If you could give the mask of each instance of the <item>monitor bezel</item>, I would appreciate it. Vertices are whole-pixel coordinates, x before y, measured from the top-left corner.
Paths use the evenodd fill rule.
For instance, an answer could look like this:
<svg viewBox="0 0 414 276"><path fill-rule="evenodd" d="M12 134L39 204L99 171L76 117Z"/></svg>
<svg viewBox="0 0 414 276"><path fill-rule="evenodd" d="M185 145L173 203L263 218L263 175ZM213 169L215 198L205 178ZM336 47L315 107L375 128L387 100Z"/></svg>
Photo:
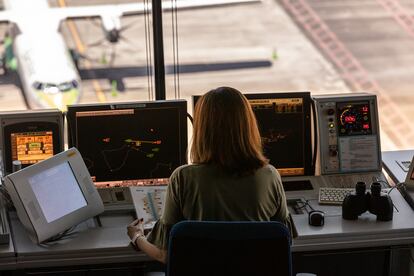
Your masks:
<svg viewBox="0 0 414 276"><path fill-rule="evenodd" d="M5 161L6 159L5 166L6 172L12 172L13 163L12 157L11 134L14 133L45 132L48 131L52 131L53 147L53 153L55 154L61 152L61 148L62 144L59 138L55 138L56 135L59 135L59 127L56 123L50 122L40 121L35 122L28 122L18 123L10 125L4 127L4 136L9 138L4 140L5 152ZM32 164L22 164L22 168L30 166Z"/></svg>
<svg viewBox="0 0 414 276"><path fill-rule="evenodd" d="M76 112L93 111L116 110L131 109L143 109L150 108L148 109L161 108L177 108L179 111L179 130L180 135L179 139L180 147L179 166L187 164L187 149L188 141L187 118L187 100L177 99L179 100L169 100L147 101L128 102L93 104L83 104L69 105L65 114L67 125L68 143L69 147L77 147L76 130Z"/></svg>
<svg viewBox="0 0 414 276"><path fill-rule="evenodd" d="M46 109L44 110L18 111L6 111L0 113L0 150L2 151L1 156L3 165L2 170L4 170L4 176L12 172L12 155L10 130L8 131L6 136L5 129L14 130L13 133L33 132L40 131L53 131L53 138L54 154L61 153L64 149L64 125L63 114L60 110L54 109ZM56 126L51 129L45 127L49 124ZM21 128L17 130L16 125L19 125ZM35 130L36 126L40 126L40 129ZM27 167L31 165L24 165L21 167Z"/></svg>
<svg viewBox="0 0 414 276"><path fill-rule="evenodd" d="M334 94L327 94L313 95L312 97L316 107L318 134L318 155L321 175L328 175L354 173L377 172L382 171L381 152L381 140L380 133L379 114L377 96L374 94L366 92L360 92L356 93ZM330 103L334 104L335 111L338 103L359 103L368 101L371 107L371 117L372 133L368 135L356 135L357 137L362 136L376 136L377 146L377 165L375 169L371 168L347 170L342 170L340 166L334 169L329 169L325 166L330 163L327 158L327 152L329 149L323 145L328 145L329 138L324 133L322 125L324 113L320 110L321 106ZM339 135L335 138L339 139Z"/></svg>
<svg viewBox="0 0 414 276"><path fill-rule="evenodd" d="M312 121L311 110L312 100L310 92L271 92L268 93L264 92L257 93L253 92L243 93L243 94L248 100L261 99L268 99L275 98L273 99L294 98L303 98L304 123L304 175L286 176L282 176L285 177L312 176L314 173L312 161L313 152L312 139ZM203 95L192 95L193 109L193 113L194 115L195 106L198 99Z"/></svg>
<svg viewBox="0 0 414 276"><path fill-rule="evenodd" d="M6 188L9 193L14 204L19 218L29 233L31 238L36 242L40 243L66 230L75 225L104 211L104 207L100 196L93 184L89 173L78 150L73 147L50 158L11 174L5 177L5 182ZM67 162L72 170L73 174L86 201L87 205L69 213L48 223L29 181L30 177L61 164Z"/></svg>

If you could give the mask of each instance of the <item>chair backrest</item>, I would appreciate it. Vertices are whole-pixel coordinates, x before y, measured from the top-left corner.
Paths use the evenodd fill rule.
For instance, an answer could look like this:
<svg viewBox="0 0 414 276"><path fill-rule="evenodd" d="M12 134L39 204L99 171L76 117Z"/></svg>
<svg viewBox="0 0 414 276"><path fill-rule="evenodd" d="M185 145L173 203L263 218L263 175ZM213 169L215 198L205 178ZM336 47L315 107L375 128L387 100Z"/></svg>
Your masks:
<svg viewBox="0 0 414 276"><path fill-rule="evenodd" d="M286 226L278 222L243 222L183 221L173 226L170 235L167 265L167 276L206 275L210 276L219 275L276 275L291 276L291 269L290 234Z"/></svg>

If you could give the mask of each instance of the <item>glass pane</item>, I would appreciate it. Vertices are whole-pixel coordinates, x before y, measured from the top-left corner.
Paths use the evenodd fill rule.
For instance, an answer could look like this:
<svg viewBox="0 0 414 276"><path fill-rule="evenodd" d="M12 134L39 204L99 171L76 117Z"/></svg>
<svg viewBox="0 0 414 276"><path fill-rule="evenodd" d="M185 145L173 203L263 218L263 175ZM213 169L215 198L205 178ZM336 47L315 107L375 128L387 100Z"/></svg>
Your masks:
<svg viewBox="0 0 414 276"><path fill-rule="evenodd" d="M393 3L397 7L390 7L390 1L367 2L318 0L302 1L280 0L278 1L263 1L251 4L235 4L199 9L179 10L178 15L178 26L179 80L180 96L189 100L191 95L203 93L213 88L224 85L234 87L244 92L265 92L310 91L314 94L361 92L377 93L379 104L382 150L414 148L414 133L410 119L413 113L410 89L414 84L412 60L413 58L414 34L412 14L412 6L406 1ZM172 41L171 15L166 13L165 19L166 64L170 65L173 61L172 48L166 41ZM172 76L167 76L167 97L175 97L176 85Z"/></svg>
<svg viewBox="0 0 414 276"><path fill-rule="evenodd" d="M131 12L135 14L130 16L120 16L108 14L106 5L116 4L139 3L138 1L124 0L111 1L105 0L85 1L75 0L45 1L43 5L24 7L24 9L32 8L31 19L36 22L35 27L21 26L21 33L17 35L6 26L2 26L3 30L7 33L4 50L3 68L6 74L1 76L2 92L0 96L0 110L7 110L26 109L27 105L31 108L45 108L56 107L64 110L67 104L101 102L113 102L152 99L153 78L151 76L152 41L151 11L145 17L141 7L136 7ZM72 18L60 21L59 32L55 33L53 17L44 15L50 7L56 8L61 7L60 12ZM80 9L68 12L63 11L65 6ZM17 76L21 81L22 90L17 87ZM6 9L15 8L6 6Z"/></svg>

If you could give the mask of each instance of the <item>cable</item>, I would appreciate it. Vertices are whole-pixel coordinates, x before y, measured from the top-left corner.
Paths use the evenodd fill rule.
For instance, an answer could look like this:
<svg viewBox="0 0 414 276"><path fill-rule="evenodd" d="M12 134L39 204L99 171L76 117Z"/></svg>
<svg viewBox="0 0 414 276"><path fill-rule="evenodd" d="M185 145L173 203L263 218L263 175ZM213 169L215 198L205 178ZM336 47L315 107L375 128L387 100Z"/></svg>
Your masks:
<svg viewBox="0 0 414 276"><path fill-rule="evenodd" d="M302 206L297 206L296 209L303 209L307 207L309 207L311 210L312 211L316 210L311 206L309 202L311 200L305 200L305 203L304 201Z"/></svg>
<svg viewBox="0 0 414 276"><path fill-rule="evenodd" d="M177 92L178 98L181 98L180 91L180 80L179 61L179 54L178 37L179 39L178 32L178 9L177 0L174 1L176 2L175 9L175 26L176 44L176 62L177 80Z"/></svg>
<svg viewBox="0 0 414 276"><path fill-rule="evenodd" d="M404 187L405 190L405 183L401 182L403 183L397 183L395 186L391 187L391 189L387 192L388 196L392 191L393 190L396 188L399 189L402 187Z"/></svg>
<svg viewBox="0 0 414 276"><path fill-rule="evenodd" d="M3 181L1 182L3 183L0 187L0 194L2 198L5 202L8 207L10 207L14 206L9 194L4 185Z"/></svg>
<svg viewBox="0 0 414 276"><path fill-rule="evenodd" d="M179 85L178 56L178 19L177 21L178 13L177 0L171 0L171 4L172 8L171 17L172 22L171 23L172 30L173 56L173 63L174 83L174 87L175 97L176 99L180 97Z"/></svg>
<svg viewBox="0 0 414 276"><path fill-rule="evenodd" d="M150 20L150 16L149 15L151 7L148 1L150 0L144 0L144 20L145 26L144 28L145 32L145 36L146 44L145 42L146 52L147 76L148 88L148 94L149 100L153 100L153 84L152 86L153 80L153 76L152 72L153 70L152 66L151 43Z"/></svg>
<svg viewBox="0 0 414 276"><path fill-rule="evenodd" d="M312 158L312 164L311 169L313 173L314 176L315 174L316 166L316 162L318 147L318 140L317 129L317 125L316 108L315 101L311 99L312 117L313 115L314 121L313 129L314 133L314 150Z"/></svg>
<svg viewBox="0 0 414 276"><path fill-rule="evenodd" d="M46 247L51 246L57 244L58 241L66 239L73 235L77 233L77 231L73 231L76 229L77 225L76 225L74 226L73 226L68 229L53 236L39 244L41 246Z"/></svg>
<svg viewBox="0 0 414 276"><path fill-rule="evenodd" d="M187 117L190 121L193 126L193 118L188 112L186 115Z"/></svg>
<svg viewBox="0 0 414 276"><path fill-rule="evenodd" d="M102 223L99 215L98 215L94 217L96 221L98 226L101 227L102 227Z"/></svg>
<svg viewBox="0 0 414 276"><path fill-rule="evenodd" d="M372 182L376 182L385 184L386 187L384 188L386 188L390 187L389 183L387 181L377 178L379 177L373 176L372 177Z"/></svg>

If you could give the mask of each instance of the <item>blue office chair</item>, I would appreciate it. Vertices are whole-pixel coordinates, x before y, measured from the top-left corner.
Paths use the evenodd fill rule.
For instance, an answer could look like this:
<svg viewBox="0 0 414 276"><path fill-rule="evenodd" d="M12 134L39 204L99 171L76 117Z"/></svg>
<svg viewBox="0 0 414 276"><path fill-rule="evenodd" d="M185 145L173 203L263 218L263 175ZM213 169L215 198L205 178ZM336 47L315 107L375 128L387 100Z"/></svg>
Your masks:
<svg viewBox="0 0 414 276"><path fill-rule="evenodd" d="M212 276L219 275L271 275L292 276L290 245L291 241L290 234L286 226L278 222L218 222L196 221L182 221L173 227L170 234L167 265L167 276L204 275Z"/></svg>

